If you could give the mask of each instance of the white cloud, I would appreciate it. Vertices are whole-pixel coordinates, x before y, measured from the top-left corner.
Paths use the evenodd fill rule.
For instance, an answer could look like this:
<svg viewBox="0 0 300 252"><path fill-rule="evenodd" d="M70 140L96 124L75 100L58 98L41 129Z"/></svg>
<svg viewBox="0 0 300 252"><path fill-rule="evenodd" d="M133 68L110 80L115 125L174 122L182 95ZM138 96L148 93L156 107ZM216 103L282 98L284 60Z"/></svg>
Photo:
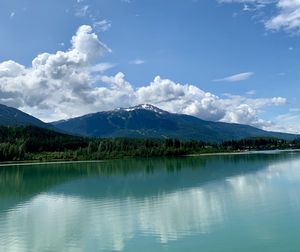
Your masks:
<svg viewBox="0 0 300 252"><path fill-rule="evenodd" d="M181 113L188 114L200 117L204 119L217 121L223 118L226 112L221 106L219 97L216 96L208 92L205 92L195 86L186 84L184 85L172 81L167 79L163 79L157 75L150 84L139 88L136 92L138 103L149 103L171 112Z"/></svg>
<svg viewBox="0 0 300 252"><path fill-rule="evenodd" d="M85 25L80 27L71 40L71 48L66 51L59 51L54 54L43 53L34 58L30 67L26 67L13 61L7 61L0 63L0 103L16 107L46 121L58 120L104 110L109 110L119 107L126 107L144 103L149 103L171 112L188 114L208 120L244 123L267 129L274 126L270 122L259 119L260 111L269 106L279 106L287 102L283 97L255 98L229 95L222 97L204 91L195 85L176 83L172 80L155 77L151 83L136 88L125 79L125 75L120 72L113 76L107 76L103 73L115 65L107 62L99 62L100 57L111 51L105 44L101 42L90 26Z"/></svg>
<svg viewBox="0 0 300 252"><path fill-rule="evenodd" d="M268 4L269 4L275 1L269 0L270 1L266 0L265 1L263 0L217 0L217 2L222 4L223 3L238 3L243 5L243 7L242 11L248 12L252 12L258 10L259 10L264 7Z"/></svg>
<svg viewBox="0 0 300 252"><path fill-rule="evenodd" d="M12 19L15 15L16 14L13 10L10 14L10 18Z"/></svg>
<svg viewBox="0 0 300 252"><path fill-rule="evenodd" d="M276 2L278 0L217 0L217 2L222 3L237 3L248 4L259 5L257 6L269 4Z"/></svg>
<svg viewBox="0 0 300 252"><path fill-rule="evenodd" d="M89 7L88 5L84 5L82 6L78 6L75 11L75 16L82 17L86 16L88 12Z"/></svg>
<svg viewBox="0 0 300 252"><path fill-rule="evenodd" d="M226 115L219 121L227 122L248 124L256 127L261 128L268 130L272 130L274 125L271 121L264 120L258 117L262 109L271 106L280 106L286 104L286 99L281 97L265 98L249 98L241 96L235 95L225 95L228 97L225 99L221 99L221 103L223 107L227 108Z"/></svg>
<svg viewBox="0 0 300 252"><path fill-rule="evenodd" d="M103 31L103 32L109 30L111 28L112 24L112 22L106 19L103 20L94 22L93 27L98 30Z"/></svg>
<svg viewBox="0 0 300 252"><path fill-rule="evenodd" d="M3 77L15 77L20 75L24 73L25 67L11 60L3 62L0 65L0 78Z"/></svg>
<svg viewBox="0 0 300 252"><path fill-rule="evenodd" d="M248 4L244 4L243 11L250 11L248 12L253 11L255 11L257 9L255 8L248 7L250 6Z"/></svg>
<svg viewBox="0 0 300 252"><path fill-rule="evenodd" d="M96 34L92 33L91 27L84 25L79 28L76 34L71 40L72 46L69 50L65 52L59 51L55 54L42 53L32 60L32 66L27 68L13 61L8 61L0 63L0 102L17 107L22 108L26 111L44 119L49 120L89 111L88 107L96 97L92 97L92 87L94 80L93 72L95 67L99 67L97 62L98 58L110 50L106 45L100 42ZM86 110L80 110L81 104L85 104ZM105 68L102 64L102 69ZM78 106L72 108L74 105Z"/></svg>
<svg viewBox="0 0 300 252"><path fill-rule="evenodd" d="M300 109L296 108L291 108L288 113L282 114L277 116L274 120L275 123L274 128L275 130L280 131L287 130L288 132L295 133L299 133L300 131L300 113L299 115Z"/></svg>
<svg viewBox="0 0 300 252"><path fill-rule="evenodd" d="M278 12L277 14L266 21L265 25L267 29L276 30L285 30L285 31L294 33L294 32L298 33L300 28L300 1L298 0L279 0L276 5Z"/></svg>
<svg viewBox="0 0 300 252"><path fill-rule="evenodd" d="M140 65L145 63L145 61L140 59L136 59L129 62L131 64Z"/></svg>
<svg viewBox="0 0 300 252"><path fill-rule="evenodd" d="M251 96L256 94L256 90L250 90L246 92L246 94Z"/></svg>
<svg viewBox="0 0 300 252"><path fill-rule="evenodd" d="M264 7L268 7L268 9L273 11L267 13L276 13L274 14L266 14L266 12L263 13L263 22L267 30L279 31L280 30L293 34L300 34L300 0L216 0L220 3L236 3L240 4L247 5L247 10L249 9L259 11ZM249 5L255 6L254 8L250 8Z"/></svg>
<svg viewBox="0 0 300 252"><path fill-rule="evenodd" d="M91 72L99 72L101 73L107 71L109 69L113 68L115 65L111 63L105 62L103 63L101 63L93 65L94 66L89 66L89 69L87 69Z"/></svg>
<svg viewBox="0 0 300 252"><path fill-rule="evenodd" d="M240 73L229 76L219 79L216 79L213 81L218 82L234 82L246 80L252 77L255 74L252 72L242 72L244 73Z"/></svg>

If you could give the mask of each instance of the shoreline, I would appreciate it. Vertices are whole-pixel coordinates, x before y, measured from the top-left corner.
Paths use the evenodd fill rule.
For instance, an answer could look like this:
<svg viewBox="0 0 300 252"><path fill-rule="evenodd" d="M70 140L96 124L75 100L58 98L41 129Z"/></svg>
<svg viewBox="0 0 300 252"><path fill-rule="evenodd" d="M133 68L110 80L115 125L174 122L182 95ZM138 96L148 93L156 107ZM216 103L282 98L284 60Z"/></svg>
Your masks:
<svg viewBox="0 0 300 252"><path fill-rule="evenodd" d="M0 161L0 167L9 166L15 166L20 165L18 166L35 165L46 165L53 164L74 163L84 163L89 162L94 163L101 162L105 162L109 160L115 160L135 158L157 158L157 156L153 157L125 157L116 159L112 159L90 160L61 160L63 159L57 160L53 159L53 160L42 161L38 160L33 160L11 161ZM279 149L275 150L256 150L250 151L226 152L220 152L202 153L190 154L175 156L168 156L169 158L176 157L191 157L212 156L226 156L235 155L256 154L274 154L282 152L300 152L300 149ZM162 157L167 157L165 156L159 156Z"/></svg>
<svg viewBox="0 0 300 252"><path fill-rule="evenodd" d="M246 151L244 152L223 152L207 153L191 154L184 155L184 156L189 157L205 156L213 156L228 155L236 155L249 154L251 153Z"/></svg>
<svg viewBox="0 0 300 252"><path fill-rule="evenodd" d="M61 164L70 163L84 163L88 162L91 163L104 162L108 160L63 160L55 161L57 160L41 161L27 160L29 161L24 160L26 161L14 161L4 162L0 162L0 167L9 166L16 166L37 165Z"/></svg>
<svg viewBox="0 0 300 252"><path fill-rule="evenodd" d="M283 152L299 152L300 150L300 149L279 149L275 150L258 150L248 151L230 152L216 152L208 153L190 154L184 156L188 156L191 157L194 156L212 156L229 155L237 155L254 154L269 154Z"/></svg>

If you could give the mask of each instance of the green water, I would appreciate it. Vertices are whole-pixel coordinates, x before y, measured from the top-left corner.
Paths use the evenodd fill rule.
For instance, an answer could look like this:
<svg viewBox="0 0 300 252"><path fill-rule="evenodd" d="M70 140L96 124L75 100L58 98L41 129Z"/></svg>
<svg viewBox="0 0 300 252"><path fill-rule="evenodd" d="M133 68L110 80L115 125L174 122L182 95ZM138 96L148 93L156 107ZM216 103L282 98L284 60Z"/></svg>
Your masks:
<svg viewBox="0 0 300 252"><path fill-rule="evenodd" d="M300 152L266 152L253 154L159 159L121 160L103 162L0 166L0 252L14 251L125 251L223 251L300 251Z"/></svg>

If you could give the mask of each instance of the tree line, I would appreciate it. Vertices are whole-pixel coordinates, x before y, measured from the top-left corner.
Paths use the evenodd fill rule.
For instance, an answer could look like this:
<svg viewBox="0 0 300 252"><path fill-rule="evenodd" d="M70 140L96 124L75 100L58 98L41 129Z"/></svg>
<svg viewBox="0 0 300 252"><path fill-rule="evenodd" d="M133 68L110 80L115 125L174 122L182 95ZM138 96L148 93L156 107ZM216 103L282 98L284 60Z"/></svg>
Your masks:
<svg viewBox="0 0 300 252"><path fill-rule="evenodd" d="M207 143L202 141L171 139L147 139L117 138L92 138L73 136L53 131L32 126L20 127L10 127L0 126L0 161L43 160L88 160L109 159L127 157L143 157L166 156L177 156L191 154L253 150L300 148L300 139L292 141L288 141L274 138L254 138L228 141L221 143Z"/></svg>

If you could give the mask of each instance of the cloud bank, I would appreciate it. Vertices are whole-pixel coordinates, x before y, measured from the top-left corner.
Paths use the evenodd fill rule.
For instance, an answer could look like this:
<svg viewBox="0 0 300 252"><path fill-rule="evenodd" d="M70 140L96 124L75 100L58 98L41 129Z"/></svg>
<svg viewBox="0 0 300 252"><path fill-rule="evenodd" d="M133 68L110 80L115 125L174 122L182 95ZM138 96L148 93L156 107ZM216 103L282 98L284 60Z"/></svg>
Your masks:
<svg viewBox="0 0 300 252"><path fill-rule="evenodd" d="M149 103L171 112L184 113L208 120L249 124L255 126L266 129L271 129L274 125L270 122L259 118L260 111L269 106L279 106L286 103L286 99L281 97L259 98L251 98L228 95L223 98L209 92L205 92L195 85L177 83L171 80L157 76L150 83L137 88L126 80L124 73L120 72L112 76L106 76L104 71L114 66L112 64L98 61L105 54L111 52L110 48L101 42L90 26L82 25L71 39L71 48L66 51L59 51L54 54L43 53L34 58L31 66L27 67L11 60L0 63L0 103L18 108L45 121L59 120L99 111L131 106L143 103Z"/></svg>

